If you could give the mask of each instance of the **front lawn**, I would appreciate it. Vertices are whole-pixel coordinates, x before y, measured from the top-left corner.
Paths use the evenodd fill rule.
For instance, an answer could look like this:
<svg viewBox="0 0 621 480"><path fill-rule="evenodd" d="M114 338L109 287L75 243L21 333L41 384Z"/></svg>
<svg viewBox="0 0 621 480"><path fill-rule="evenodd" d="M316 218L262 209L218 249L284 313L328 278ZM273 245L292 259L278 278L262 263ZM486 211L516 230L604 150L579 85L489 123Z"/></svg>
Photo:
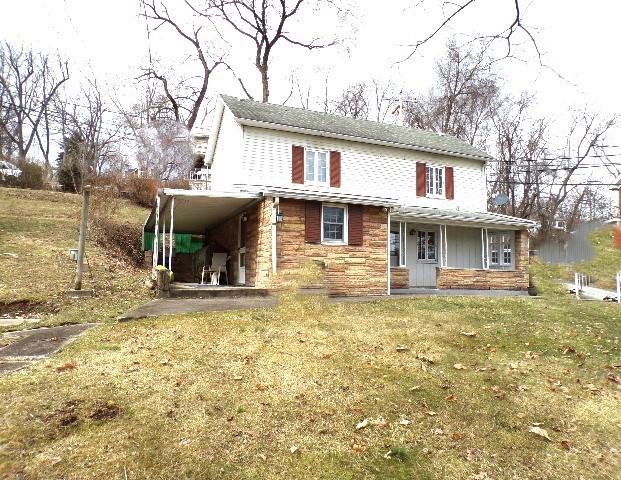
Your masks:
<svg viewBox="0 0 621 480"><path fill-rule="evenodd" d="M581 302L565 297L497 299L451 298L383 300L371 303L325 304L320 298L285 298L279 308L170 317L99 326L51 359L0 379L0 478L93 478L112 479L217 478L232 479L295 478L497 479L614 479L621 470L621 360L619 346L621 312L617 305Z"/></svg>

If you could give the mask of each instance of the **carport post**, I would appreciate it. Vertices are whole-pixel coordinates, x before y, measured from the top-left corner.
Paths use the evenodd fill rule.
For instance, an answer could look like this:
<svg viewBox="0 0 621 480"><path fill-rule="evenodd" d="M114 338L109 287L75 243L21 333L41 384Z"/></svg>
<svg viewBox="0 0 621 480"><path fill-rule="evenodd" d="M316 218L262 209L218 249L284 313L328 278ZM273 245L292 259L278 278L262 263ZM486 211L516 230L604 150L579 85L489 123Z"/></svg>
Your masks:
<svg viewBox="0 0 621 480"><path fill-rule="evenodd" d="M152 276L154 280L156 273L156 268L158 264L159 248L159 218L160 202L160 198L159 193L156 197L155 218L154 234L153 257L153 263Z"/></svg>
<svg viewBox="0 0 621 480"><path fill-rule="evenodd" d="M169 255L168 269L172 272L172 265L173 243L173 231L174 215L175 197L172 197L171 208L171 212L169 236L170 237L169 242L170 242Z"/></svg>

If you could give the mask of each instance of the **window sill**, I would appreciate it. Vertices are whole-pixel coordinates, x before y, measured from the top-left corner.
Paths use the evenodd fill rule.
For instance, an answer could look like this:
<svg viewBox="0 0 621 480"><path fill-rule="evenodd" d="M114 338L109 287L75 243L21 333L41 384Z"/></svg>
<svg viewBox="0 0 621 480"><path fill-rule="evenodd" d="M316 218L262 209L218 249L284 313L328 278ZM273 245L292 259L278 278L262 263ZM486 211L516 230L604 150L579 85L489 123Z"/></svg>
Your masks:
<svg viewBox="0 0 621 480"><path fill-rule="evenodd" d="M323 245L330 246L347 246L348 244L347 242L341 241L328 241L324 240L320 243Z"/></svg>
<svg viewBox="0 0 621 480"><path fill-rule="evenodd" d="M446 196L445 195L441 195L431 194L427 193L426 196L428 198L435 199L446 200Z"/></svg>

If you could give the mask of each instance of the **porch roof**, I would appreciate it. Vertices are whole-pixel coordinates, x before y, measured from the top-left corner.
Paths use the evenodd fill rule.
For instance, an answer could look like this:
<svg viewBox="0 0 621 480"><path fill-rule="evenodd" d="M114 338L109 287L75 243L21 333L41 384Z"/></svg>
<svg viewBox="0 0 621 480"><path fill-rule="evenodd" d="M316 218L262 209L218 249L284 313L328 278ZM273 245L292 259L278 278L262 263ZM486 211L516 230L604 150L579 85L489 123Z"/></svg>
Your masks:
<svg viewBox="0 0 621 480"><path fill-rule="evenodd" d="M392 219L398 221L425 221L433 223L437 223L478 227L500 227L512 229L520 229L536 227L537 223L533 221L490 212L470 212L454 210L449 210L426 207L404 207L396 210L392 215Z"/></svg>
<svg viewBox="0 0 621 480"><path fill-rule="evenodd" d="M165 220L168 230L170 223L172 199L175 198L173 227L174 233L184 233L203 234L205 230L222 222L256 202L262 196L258 194L245 192L221 192L205 190L161 189L157 192L160 197L160 223ZM155 229L156 207L154 207L144 225L144 231L151 231Z"/></svg>

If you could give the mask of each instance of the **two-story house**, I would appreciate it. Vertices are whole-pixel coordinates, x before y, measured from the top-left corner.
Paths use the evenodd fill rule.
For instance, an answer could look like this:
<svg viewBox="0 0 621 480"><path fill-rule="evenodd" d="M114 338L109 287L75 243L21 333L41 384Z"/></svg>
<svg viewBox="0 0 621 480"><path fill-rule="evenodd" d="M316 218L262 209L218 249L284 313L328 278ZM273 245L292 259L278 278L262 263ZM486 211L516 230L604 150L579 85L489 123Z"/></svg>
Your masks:
<svg viewBox="0 0 621 480"><path fill-rule="evenodd" d="M239 285L269 287L276 272L291 272L314 260L324 268L326 286L332 294L389 294L391 288L421 287L501 289L528 289L528 228L534 225L532 221L487 212L486 163L492 157L459 139L422 130L229 97L221 95L204 157L211 176L210 190L159 190L156 207L145 224L145 247L155 246L153 264L171 266L177 278L195 282L200 260L213 251L225 251L230 257L229 282Z"/></svg>

